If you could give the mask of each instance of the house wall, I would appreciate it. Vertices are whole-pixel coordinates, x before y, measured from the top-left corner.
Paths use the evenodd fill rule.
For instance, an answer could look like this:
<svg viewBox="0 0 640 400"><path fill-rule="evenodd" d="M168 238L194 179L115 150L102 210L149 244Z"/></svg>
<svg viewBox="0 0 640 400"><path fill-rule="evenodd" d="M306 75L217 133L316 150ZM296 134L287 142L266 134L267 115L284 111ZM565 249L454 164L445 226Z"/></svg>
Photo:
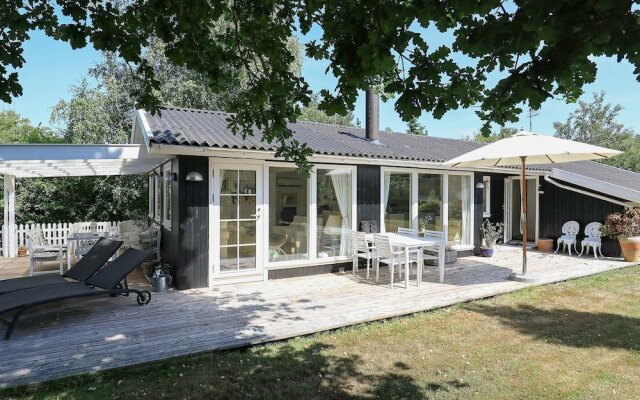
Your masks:
<svg viewBox="0 0 640 400"><path fill-rule="evenodd" d="M209 258L208 217L208 158L195 156L180 156L172 162L172 169L177 175L172 196L172 221L171 228L163 227L163 238L162 242L163 260L174 267L174 285L178 290L203 287L208 287ZM186 174L192 171L196 171L202 174L204 182L189 182L185 180Z"/></svg>
<svg viewBox="0 0 640 400"><path fill-rule="evenodd" d="M540 196L540 222L539 232L541 237L557 239L561 234L562 225L567 221L574 220L580 224L581 233L578 237L578 243L584 237L583 232L585 226L591 222L603 222L607 214L613 212L620 212L624 210L623 206L561 188L541 179L540 183L543 192ZM618 242L607 238L603 238L603 252L604 256L619 257L621 253Z"/></svg>
<svg viewBox="0 0 640 400"><path fill-rule="evenodd" d="M359 229L362 220L376 221L379 232L381 225L380 217L381 191L381 170L380 166L370 165L357 165L357 225Z"/></svg>
<svg viewBox="0 0 640 400"><path fill-rule="evenodd" d="M558 187L546 181L541 176L540 181L540 188L542 192L539 196L539 237L557 239L561 234L562 225L566 222L572 220L579 222L582 230L590 222L603 222L607 214L611 212L618 212L623 210L622 206L606 201ZM475 180L476 184L484 176L491 176L491 216L489 220L494 223L504 222L504 179L513 175L499 174L475 173ZM603 237L603 252L606 256L617 257L621 255L619 244L615 241ZM476 223L475 240L476 247L481 243L480 225L483 221L481 210L481 198L480 202L476 201L475 225ZM483 193L476 191L476 199ZM583 238L583 233L578 237L579 241Z"/></svg>

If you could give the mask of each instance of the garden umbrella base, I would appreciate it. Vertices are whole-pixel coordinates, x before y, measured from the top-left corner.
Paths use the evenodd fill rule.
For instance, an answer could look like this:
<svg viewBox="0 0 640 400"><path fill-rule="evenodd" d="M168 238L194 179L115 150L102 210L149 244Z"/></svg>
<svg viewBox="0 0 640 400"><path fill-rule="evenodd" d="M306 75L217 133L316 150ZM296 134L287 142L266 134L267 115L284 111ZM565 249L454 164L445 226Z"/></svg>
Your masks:
<svg viewBox="0 0 640 400"><path fill-rule="evenodd" d="M539 283L541 278L534 274L528 273L525 274L512 272L509 276L509 280L511 280L524 283Z"/></svg>

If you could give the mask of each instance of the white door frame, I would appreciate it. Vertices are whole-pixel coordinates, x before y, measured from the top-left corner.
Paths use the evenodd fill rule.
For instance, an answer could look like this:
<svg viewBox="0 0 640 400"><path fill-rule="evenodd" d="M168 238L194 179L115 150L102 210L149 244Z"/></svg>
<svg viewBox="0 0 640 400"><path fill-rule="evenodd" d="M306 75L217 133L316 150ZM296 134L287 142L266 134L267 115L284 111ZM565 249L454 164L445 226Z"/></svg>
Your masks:
<svg viewBox="0 0 640 400"><path fill-rule="evenodd" d="M224 277L228 278L241 277L249 275L254 276L258 275L262 276L264 268L264 227L264 212L263 208L264 204L263 198L264 192L264 175L263 171L264 167L261 163L249 162L238 163L239 160L222 160L210 158L209 163L210 184L209 189L209 262L210 286L213 286L215 280ZM220 170L250 170L256 172L256 252L256 268L248 270L220 272L220 237L219 233L220 229Z"/></svg>
<svg viewBox="0 0 640 400"><path fill-rule="evenodd" d="M522 180L520 176L512 176L505 178L504 199L504 219L503 217L504 225L504 242L507 243L512 240L511 232L513 223L512 217L513 199L513 182ZM535 237L527 239L537 242L539 235L539 211L540 203L539 182L539 176L527 176L526 180L535 180L536 195L535 218ZM532 211L529 207L528 212Z"/></svg>

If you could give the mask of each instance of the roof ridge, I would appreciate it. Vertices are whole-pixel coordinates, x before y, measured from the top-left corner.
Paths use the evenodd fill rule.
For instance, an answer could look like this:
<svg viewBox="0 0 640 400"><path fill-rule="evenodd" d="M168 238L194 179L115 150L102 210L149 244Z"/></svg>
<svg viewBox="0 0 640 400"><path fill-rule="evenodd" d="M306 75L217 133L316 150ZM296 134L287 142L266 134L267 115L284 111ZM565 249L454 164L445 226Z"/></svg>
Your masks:
<svg viewBox="0 0 640 400"><path fill-rule="evenodd" d="M221 110L213 110L196 108L184 107L172 106L166 105L162 105L158 108L162 109L173 110L189 111L192 112L199 112L209 114L223 114L230 115L235 113L233 113Z"/></svg>

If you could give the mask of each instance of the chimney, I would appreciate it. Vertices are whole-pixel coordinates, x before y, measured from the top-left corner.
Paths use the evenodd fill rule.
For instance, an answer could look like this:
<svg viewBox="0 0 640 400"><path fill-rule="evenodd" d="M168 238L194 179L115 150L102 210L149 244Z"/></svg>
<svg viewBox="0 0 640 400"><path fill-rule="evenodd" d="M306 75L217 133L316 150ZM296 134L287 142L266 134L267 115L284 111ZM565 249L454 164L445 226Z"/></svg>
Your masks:
<svg viewBox="0 0 640 400"><path fill-rule="evenodd" d="M379 142L380 137L379 132L379 96L375 92L373 88L369 87L366 91L366 136L369 141Z"/></svg>

